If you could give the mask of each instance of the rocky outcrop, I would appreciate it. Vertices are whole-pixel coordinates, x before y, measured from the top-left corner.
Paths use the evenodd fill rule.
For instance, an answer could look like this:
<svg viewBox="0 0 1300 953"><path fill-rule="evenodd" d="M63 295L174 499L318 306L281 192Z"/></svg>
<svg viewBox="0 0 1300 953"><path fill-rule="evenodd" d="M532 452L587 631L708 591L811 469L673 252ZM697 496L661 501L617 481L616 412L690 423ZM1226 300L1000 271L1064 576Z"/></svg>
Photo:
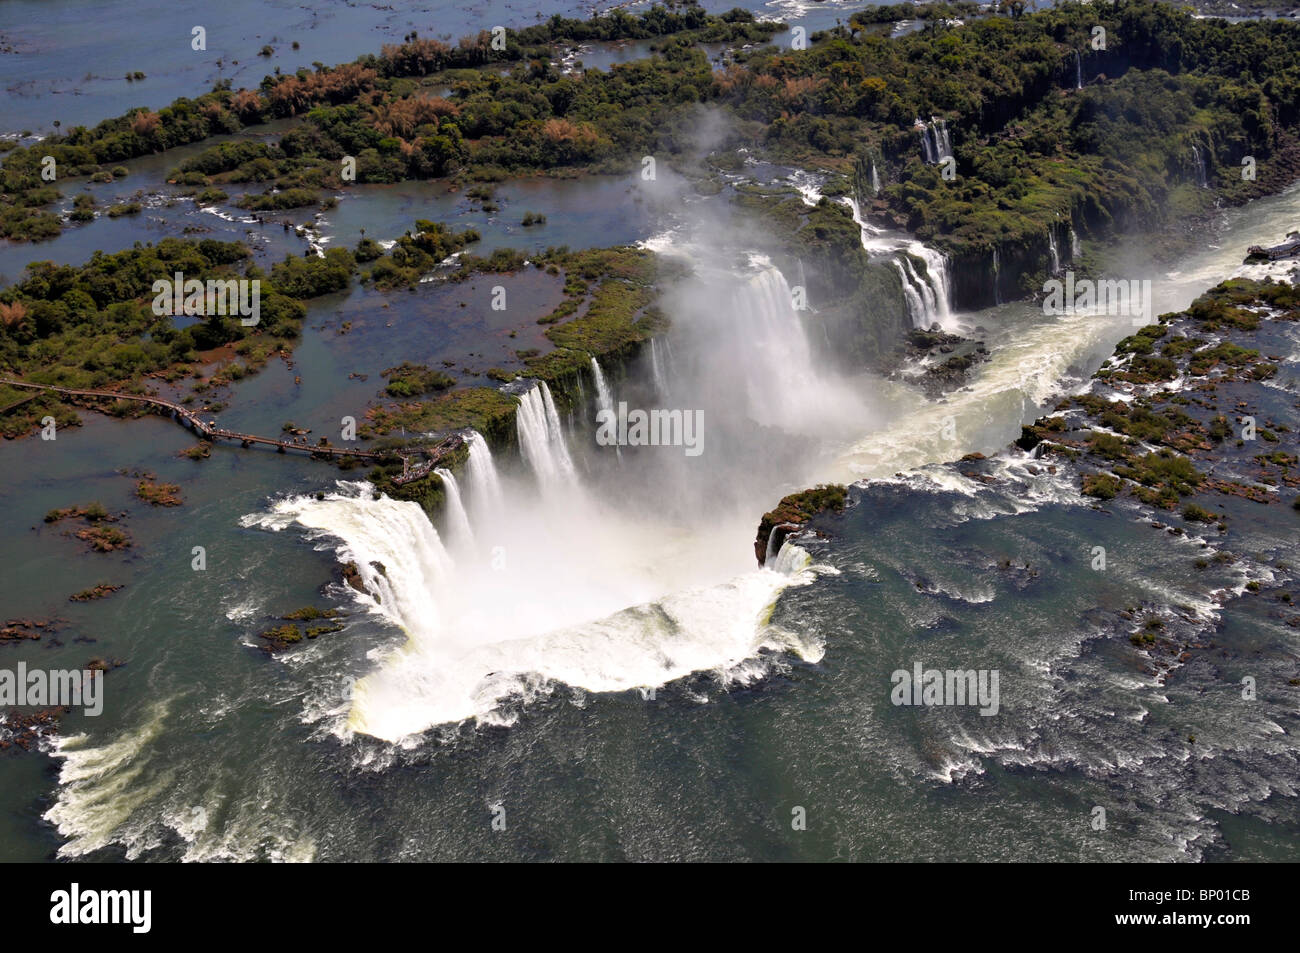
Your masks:
<svg viewBox="0 0 1300 953"><path fill-rule="evenodd" d="M1279 260L1284 258L1300 256L1300 231L1292 231L1287 235L1287 240L1277 245L1268 247L1258 246L1251 246L1248 250L1246 259L1247 263L1270 260Z"/></svg>
<svg viewBox="0 0 1300 953"><path fill-rule="evenodd" d="M989 355L983 341L975 341L937 330L930 331L914 330L908 333L905 355L915 365L926 361L919 373L905 369L896 370L891 376L912 381L929 397L934 398L963 386L969 381L971 369L988 360Z"/></svg>
<svg viewBox="0 0 1300 953"><path fill-rule="evenodd" d="M823 485L784 497L775 509L767 513L761 518L754 547L758 565L764 565L770 552L777 552L786 539L792 534L801 531L806 523L816 515L829 512L836 513L843 511L847 503L847 488L841 485Z"/></svg>
<svg viewBox="0 0 1300 953"><path fill-rule="evenodd" d="M59 732L60 718L70 710L65 707L54 707L31 712L12 709L0 716L0 750L6 750L12 747L27 751L37 746L43 741L51 738Z"/></svg>

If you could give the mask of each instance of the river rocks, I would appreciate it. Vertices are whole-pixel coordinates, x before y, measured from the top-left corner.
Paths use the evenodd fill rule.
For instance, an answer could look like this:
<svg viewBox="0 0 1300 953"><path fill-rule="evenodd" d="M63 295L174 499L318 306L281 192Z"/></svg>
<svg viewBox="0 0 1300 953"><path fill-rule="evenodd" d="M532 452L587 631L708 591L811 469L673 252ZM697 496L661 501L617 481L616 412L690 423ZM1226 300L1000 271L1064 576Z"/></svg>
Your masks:
<svg viewBox="0 0 1300 953"><path fill-rule="evenodd" d="M344 582L358 592L367 593L358 567L355 562L350 561L342 565L341 570Z"/></svg>
<svg viewBox="0 0 1300 953"><path fill-rule="evenodd" d="M266 641L258 647L269 653L279 652L297 645L306 640L312 640L324 634L340 631L345 627L340 623L333 623L302 628L294 622L269 628L259 633L259 638ZM291 614L283 618L304 618L298 614ZM331 618L334 616L322 614L311 618Z"/></svg>
<svg viewBox="0 0 1300 953"><path fill-rule="evenodd" d="M333 619L341 615L336 609L320 609L314 606L307 606L281 616L282 619L289 621L314 621L322 619Z"/></svg>
<svg viewBox="0 0 1300 953"><path fill-rule="evenodd" d="M182 456L195 461L207 459L211 456L211 443L207 441L200 441L200 442L185 449L179 452L177 456Z"/></svg>
<svg viewBox="0 0 1300 953"><path fill-rule="evenodd" d="M1293 231L1288 233L1287 240L1277 245L1268 247L1252 246L1247 250L1246 264L1260 261L1276 260L1292 257L1300 257L1300 231Z"/></svg>
<svg viewBox="0 0 1300 953"><path fill-rule="evenodd" d="M79 602L84 602L102 599L123 588L123 585L116 585L101 583L89 589L83 590L70 596L68 601Z"/></svg>
<svg viewBox="0 0 1300 953"><path fill-rule="evenodd" d="M141 479L137 484L135 492L137 497L151 505L169 507L182 505L182 501L179 495L179 485L157 482L150 479Z"/></svg>
<svg viewBox="0 0 1300 953"><path fill-rule="evenodd" d="M0 750L6 750L14 747L26 751L30 750L57 733L59 729L59 720L69 710L65 707L54 707L31 712L11 709L0 716Z"/></svg>
<svg viewBox="0 0 1300 953"><path fill-rule="evenodd" d="M12 619L0 626L0 644L39 640L43 633L55 631L63 620L54 619L48 620L22 619Z"/></svg>
<svg viewBox="0 0 1300 953"><path fill-rule="evenodd" d="M1270 392L1259 386L1276 375L1279 362L1250 346L1285 337L1277 325L1300 320L1300 292L1288 285L1239 280L1225 282L1198 298L1185 313L1170 316L1120 342L1113 357L1097 373L1092 391L1062 401L1057 414L1024 428L1017 447L1070 458L1080 468L1083 494L1105 501L1124 495L1164 510L1182 509L1185 520L1223 524L1215 508L1183 502L1196 495L1235 497L1266 505L1283 500L1288 489L1300 489L1296 455L1280 447L1280 435L1291 431L1260 404Z"/></svg>
<svg viewBox="0 0 1300 953"><path fill-rule="evenodd" d="M108 513L102 503L93 502L84 505L55 509L48 511L44 518L45 523L54 523L66 519L72 519L81 518L93 523L104 522L114 522L119 518Z"/></svg>
<svg viewBox="0 0 1300 953"><path fill-rule="evenodd" d="M930 330L913 329L908 333L904 356L910 366L895 372L893 377L909 380L921 388L929 397L934 398L965 385L969 379L972 368L987 360L989 356L983 341L976 341L943 332L937 325ZM936 355L950 355L940 361Z"/></svg>
<svg viewBox="0 0 1300 953"><path fill-rule="evenodd" d="M89 544L91 551L102 553L118 551L129 548L132 544L132 538L124 531L114 527L102 526L96 526L76 531L75 537Z"/></svg>

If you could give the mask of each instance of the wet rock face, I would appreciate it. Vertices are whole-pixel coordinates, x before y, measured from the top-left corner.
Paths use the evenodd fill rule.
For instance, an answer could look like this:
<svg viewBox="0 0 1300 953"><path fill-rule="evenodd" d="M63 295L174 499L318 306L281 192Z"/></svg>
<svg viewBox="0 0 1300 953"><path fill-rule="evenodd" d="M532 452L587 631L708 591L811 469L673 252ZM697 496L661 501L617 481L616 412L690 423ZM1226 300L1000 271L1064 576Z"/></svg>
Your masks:
<svg viewBox="0 0 1300 953"><path fill-rule="evenodd" d="M895 379L910 380L932 399L963 386L969 381L972 369L990 358L983 341L978 341L943 332L936 324L931 330L914 329L908 333L904 354L904 366L890 375Z"/></svg>

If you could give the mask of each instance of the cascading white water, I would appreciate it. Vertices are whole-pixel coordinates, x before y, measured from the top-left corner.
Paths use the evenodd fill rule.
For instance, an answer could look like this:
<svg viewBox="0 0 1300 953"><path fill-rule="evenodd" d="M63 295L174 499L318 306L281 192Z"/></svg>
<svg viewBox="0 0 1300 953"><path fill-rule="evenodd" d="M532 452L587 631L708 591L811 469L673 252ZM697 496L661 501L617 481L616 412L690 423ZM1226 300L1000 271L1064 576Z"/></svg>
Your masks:
<svg viewBox="0 0 1300 953"><path fill-rule="evenodd" d="M561 502L540 503L508 482L504 508L473 529L479 538L498 540L491 565L457 554L450 557L418 504L373 497L367 484L350 484L318 501L314 494L282 500L268 513L244 521L277 531L295 523L335 542L339 560L356 562L368 593L354 598L405 631L408 641L354 686L347 722L336 727L395 742L433 726L472 718L505 725L516 717L501 707L510 699L525 701L560 684L592 692L612 692L660 685L698 671L713 671L726 679L754 677L755 659L765 651L790 652L814 662L821 658L822 646L767 625L776 596L786 587L810 582L808 555L788 541L768 567L755 570L746 540L753 537L753 513L729 512L714 499L705 530L686 537L664 525L661 512L642 513L597 505L586 488ZM740 545L718 548L717 539L730 538Z"/></svg>
<svg viewBox="0 0 1300 953"><path fill-rule="evenodd" d="M522 396L516 419L518 439L523 455L544 491L551 492L572 484L576 472L567 445L561 424L548 385L543 381Z"/></svg>
<svg viewBox="0 0 1300 953"><path fill-rule="evenodd" d="M927 286L933 296L934 306L932 318L941 322L951 316L951 288L946 255L919 242L912 241L908 246L908 252L926 261Z"/></svg>
<svg viewBox="0 0 1300 953"><path fill-rule="evenodd" d="M503 505L503 495L500 481L490 449L481 434L472 430L467 438L469 453L466 467L469 480L470 506L477 520L482 520L489 514L500 511Z"/></svg>
<svg viewBox="0 0 1300 953"><path fill-rule="evenodd" d="M1069 230L1071 253L1071 263L1076 263L1081 256L1081 244L1078 236L1072 224Z"/></svg>
<svg viewBox="0 0 1300 953"><path fill-rule="evenodd" d="M870 243L873 238L880 233L881 230L867 224L861 213L859 202L853 197L842 197L841 201L850 209L853 221L857 224L860 230L860 239L864 249L872 251Z"/></svg>
<svg viewBox="0 0 1300 953"><path fill-rule="evenodd" d="M916 290L922 302L922 313L914 317L914 324L918 327L928 328L938 313L937 299L933 289L930 284L922 279L915 268L911 259L905 255L901 255L897 260L901 261L906 278Z"/></svg>
<svg viewBox="0 0 1300 953"><path fill-rule="evenodd" d="M655 393L661 400L667 397L667 386L659 352L657 338L651 338L650 343L651 368Z"/></svg>
<svg viewBox="0 0 1300 953"><path fill-rule="evenodd" d="M1059 273L1061 269L1060 255L1058 249L1054 226L1049 226L1047 233L1051 263L1051 270L1053 274Z"/></svg>
<svg viewBox="0 0 1300 953"><path fill-rule="evenodd" d="M925 329L935 322L942 323L951 317L951 283L947 259L942 253L906 236L896 237L885 235L882 230L868 224L863 218L860 205L854 197L844 197L840 200L850 209L854 222L858 225L863 248L874 255L881 254L893 256L893 262L902 279L904 295L914 326ZM921 276L900 252L904 251L926 262L925 276Z"/></svg>
<svg viewBox="0 0 1300 953"><path fill-rule="evenodd" d="M914 283L911 275L901 259L896 257L891 262L900 275L902 290L910 318L914 327L919 328L929 328L926 319L926 304Z"/></svg>
<svg viewBox="0 0 1300 953"><path fill-rule="evenodd" d="M449 533L453 545L466 548L472 545L474 537L467 512L463 503L458 483L451 471L445 468L435 468L434 473L442 480L445 494L445 511L449 528Z"/></svg>
<svg viewBox="0 0 1300 953"><path fill-rule="evenodd" d="M914 127L919 133L921 141L924 161L928 164L935 164L938 160L935 149L932 145L927 124L919 118L915 122Z"/></svg>
<svg viewBox="0 0 1300 953"><path fill-rule="evenodd" d="M1205 189L1209 188L1206 163L1202 152L1198 144L1193 144L1191 148L1198 173L1199 186Z"/></svg>
<svg viewBox="0 0 1300 953"><path fill-rule="evenodd" d="M998 248L994 246L992 255L993 284L995 295L995 303L1000 305L1002 302L1000 292L1000 257Z"/></svg>
<svg viewBox="0 0 1300 953"><path fill-rule="evenodd" d="M806 382L817 373L810 348L798 314L794 309L791 289L782 273L763 259L761 270L742 287L738 306L733 313L738 319L735 338L747 342L744 358L755 370L746 378L747 408L758 422L774 426L794 426L790 413L797 394L807 392Z"/></svg>
<svg viewBox="0 0 1300 953"><path fill-rule="evenodd" d="M597 396L598 413L602 412L611 417L615 413L614 400L611 389L606 382L598 361L593 357L591 361ZM615 446L616 458L622 460L621 447Z"/></svg>
<svg viewBox="0 0 1300 953"><path fill-rule="evenodd" d="M614 402L611 390L606 382L598 361L593 357L591 362L597 394L598 410L614 412Z"/></svg>
<svg viewBox="0 0 1300 953"><path fill-rule="evenodd" d="M1081 65L1081 54L1077 49L1075 50L1076 68L1076 89L1081 90L1083 87Z"/></svg>
<svg viewBox="0 0 1300 953"><path fill-rule="evenodd" d="M873 191L873 195L878 195L881 190L881 185L877 170L876 164L874 160L872 160L870 168L871 183Z"/></svg>
<svg viewBox="0 0 1300 953"><path fill-rule="evenodd" d="M935 121L932 116L931 125L935 142L936 162L952 155L952 150L948 131L946 125L946 121L942 119Z"/></svg>
<svg viewBox="0 0 1300 953"><path fill-rule="evenodd" d="M784 587L811 581L808 556L788 541L766 568L755 569L754 518L793 486L807 485L819 464L856 437L876 414L860 383L819 362L785 276L759 253L749 254L750 273L737 276L735 258L693 245L694 275L671 288L663 306L674 315L673 338L659 338L651 352L670 381L683 439L644 445L635 468L606 468L599 454L584 455L591 469L577 474L552 393L543 381L519 396L516 427L522 465L497 475L483 438L472 432L463 499L476 545L469 554L453 544L450 557L418 505L374 496L369 484L354 484L318 500L315 493L285 500L246 524L281 530L293 522L334 540L340 559L354 560L380 597L369 607L406 631L407 640L355 686L347 722L334 727L394 740L468 717L502 724L515 718L519 703L561 685L600 693L661 685L695 672L715 672L722 683L753 678L766 669L766 650L816 660L822 652L820 637L793 635L769 623L775 598ZM702 441L685 436L688 417Z"/></svg>

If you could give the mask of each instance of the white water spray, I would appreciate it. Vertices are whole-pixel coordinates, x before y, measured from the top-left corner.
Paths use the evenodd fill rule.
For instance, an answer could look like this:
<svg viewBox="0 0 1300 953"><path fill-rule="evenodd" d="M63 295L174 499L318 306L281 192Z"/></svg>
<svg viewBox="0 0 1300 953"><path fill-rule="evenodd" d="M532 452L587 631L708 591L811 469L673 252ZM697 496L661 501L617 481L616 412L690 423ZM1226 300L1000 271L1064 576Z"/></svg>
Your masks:
<svg viewBox="0 0 1300 953"><path fill-rule="evenodd" d="M667 397L667 386L658 347L658 342L656 338L651 338L650 343L651 369L656 394L661 400Z"/></svg>
<svg viewBox="0 0 1300 953"><path fill-rule="evenodd" d="M523 456L533 471L543 492L554 492L571 485L575 477L575 468L568 449L561 423L548 386L543 380L522 396L516 417L517 433Z"/></svg>
<svg viewBox="0 0 1300 953"><path fill-rule="evenodd" d="M445 511L453 544L462 548L467 548L473 544L473 534L468 516L461 497L460 489L455 477L449 469L437 468L433 471L442 481L445 494Z"/></svg>
<svg viewBox="0 0 1300 953"><path fill-rule="evenodd" d="M1198 173L1199 186L1204 189L1209 189L1206 161L1199 145L1193 143L1191 147L1194 160Z"/></svg>
<svg viewBox="0 0 1300 953"><path fill-rule="evenodd" d="M467 472L469 480L470 504L476 519L483 519L487 514L499 511L503 504L503 496L500 481L490 449L481 434L473 430L467 438L469 449Z"/></svg>
<svg viewBox="0 0 1300 953"><path fill-rule="evenodd" d="M614 402L612 394L597 360L593 357L591 361L593 375L597 392L598 410L613 412Z"/></svg>

